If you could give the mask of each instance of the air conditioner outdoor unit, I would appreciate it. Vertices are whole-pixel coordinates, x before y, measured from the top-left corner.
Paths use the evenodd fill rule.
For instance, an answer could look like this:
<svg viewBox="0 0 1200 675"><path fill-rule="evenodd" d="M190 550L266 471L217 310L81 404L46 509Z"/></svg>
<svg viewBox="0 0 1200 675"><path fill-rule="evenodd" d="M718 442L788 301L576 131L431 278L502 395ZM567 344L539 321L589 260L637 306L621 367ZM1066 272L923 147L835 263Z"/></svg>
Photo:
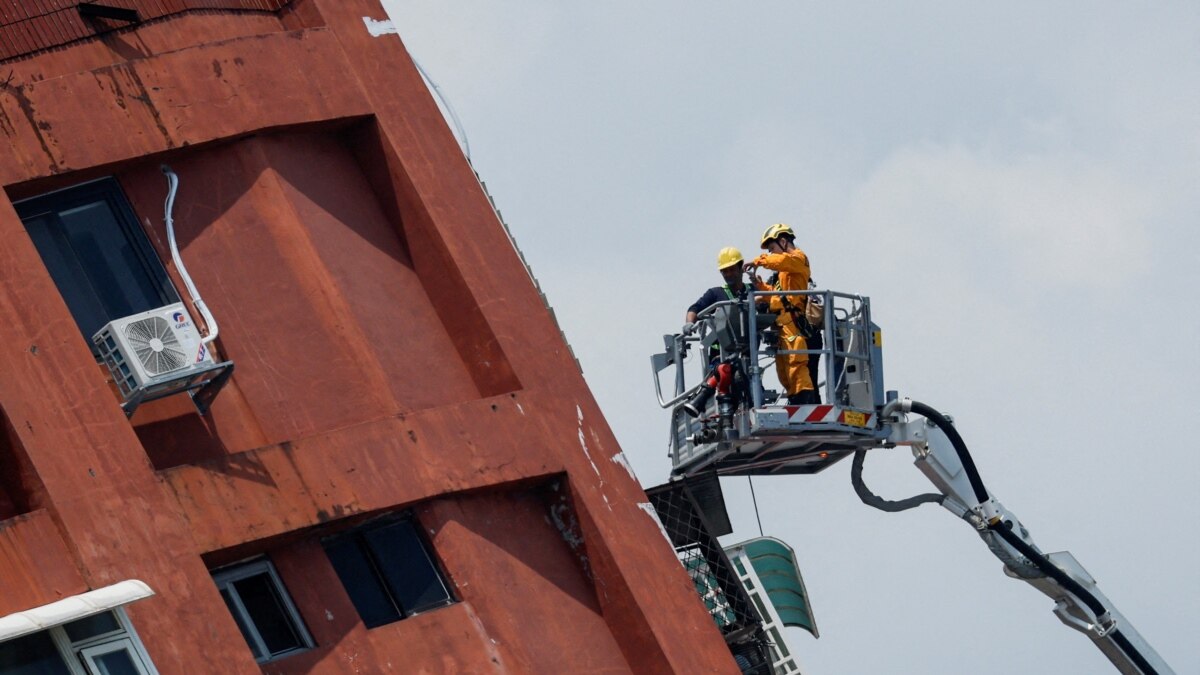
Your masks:
<svg viewBox="0 0 1200 675"><path fill-rule="evenodd" d="M211 377L206 375L221 365L214 363L210 350L202 341L198 330L181 303L171 305L114 320L97 332L92 339L123 397L127 414L139 403L185 390L191 391L204 385Z"/></svg>

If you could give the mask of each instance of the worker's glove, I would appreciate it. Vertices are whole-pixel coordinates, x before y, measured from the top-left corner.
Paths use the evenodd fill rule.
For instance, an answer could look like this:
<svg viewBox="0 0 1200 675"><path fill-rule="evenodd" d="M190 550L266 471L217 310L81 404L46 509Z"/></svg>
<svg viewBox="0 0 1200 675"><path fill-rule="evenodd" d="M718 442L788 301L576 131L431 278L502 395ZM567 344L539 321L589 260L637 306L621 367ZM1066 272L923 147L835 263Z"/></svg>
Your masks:
<svg viewBox="0 0 1200 675"><path fill-rule="evenodd" d="M697 325L695 322L688 322L683 325L681 332L684 335L689 335L695 332Z"/></svg>

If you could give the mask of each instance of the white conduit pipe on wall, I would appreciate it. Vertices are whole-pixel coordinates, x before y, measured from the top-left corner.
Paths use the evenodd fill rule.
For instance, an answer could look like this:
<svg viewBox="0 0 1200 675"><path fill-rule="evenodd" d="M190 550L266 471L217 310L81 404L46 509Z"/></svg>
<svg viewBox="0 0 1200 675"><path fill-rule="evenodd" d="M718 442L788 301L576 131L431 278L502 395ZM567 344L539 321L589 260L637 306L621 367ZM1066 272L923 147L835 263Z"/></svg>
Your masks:
<svg viewBox="0 0 1200 675"><path fill-rule="evenodd" d="M201 315L209 333L201 339L206 346L217 338L219 330L216 320L211 314L206 306L188 273L179 253L175 237L172 213L174 202L178 187L179 179L177 175L170 167L164 164L160 167L168 181L168 194L165 204L165 220L170 251L174 263L192 299L192 304Z"/></svg>

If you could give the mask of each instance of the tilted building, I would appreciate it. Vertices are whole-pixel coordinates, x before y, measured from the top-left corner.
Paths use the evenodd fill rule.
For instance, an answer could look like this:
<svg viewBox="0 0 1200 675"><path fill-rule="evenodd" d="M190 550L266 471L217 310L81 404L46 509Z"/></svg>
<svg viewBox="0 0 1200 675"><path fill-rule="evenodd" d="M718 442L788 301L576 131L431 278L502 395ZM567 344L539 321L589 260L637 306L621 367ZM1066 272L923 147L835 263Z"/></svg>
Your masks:
<svg viewBox="0 0 1200 675"><path fill-rule="evenodd" d="M376 0L6 0L0 3L0 134L8 148L0 162L0 410L0 673L738 672L718 630L661 532L552 317L397 36L379 28L385 14ZM196 311L189 277L212 316ZM173 232L166 226L168 193L173 196ZM163 165L180 181L170 192Z"/></svg>

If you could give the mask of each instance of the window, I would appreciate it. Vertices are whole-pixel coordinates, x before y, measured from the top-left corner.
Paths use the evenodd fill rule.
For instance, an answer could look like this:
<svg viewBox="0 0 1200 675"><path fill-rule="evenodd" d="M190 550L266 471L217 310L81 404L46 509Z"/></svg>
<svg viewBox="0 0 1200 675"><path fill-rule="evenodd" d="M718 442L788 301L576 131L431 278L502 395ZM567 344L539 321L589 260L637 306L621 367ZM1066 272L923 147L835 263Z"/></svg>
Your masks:
<svg viewBox="0 0 1200 675"><path fill-rule="evenodd" d="M90 345L92 336L109 321L178 302L178 295L115 179L107 178L17 202L15 207L50 274Z"/></svg>
<svg viewBox="0 0 1200 675"><path fill-rule="evenodd" d="M372 628L394 622L414 614L450 604L454 602L441 573L436 567L412 520L405 519L373 524L323 541L327 555L365 625Z"/></svg>
<svg viewBox="0 0 1200 675"><path fill-rule="evenodd" d="M313 647L313 642L302 622L298 612L283 586L274 568L268 560L259 560L213 572L213 577L225 602L256 659L260 663L274 660Z"/></svg>
<svg viewBox="0 0 1200 675"><path fill-rule="evenodd" d="M22 636L0 644L0 675L156 675L158 674L122 609L117 609L100 613L43 631Z"/></svg>

